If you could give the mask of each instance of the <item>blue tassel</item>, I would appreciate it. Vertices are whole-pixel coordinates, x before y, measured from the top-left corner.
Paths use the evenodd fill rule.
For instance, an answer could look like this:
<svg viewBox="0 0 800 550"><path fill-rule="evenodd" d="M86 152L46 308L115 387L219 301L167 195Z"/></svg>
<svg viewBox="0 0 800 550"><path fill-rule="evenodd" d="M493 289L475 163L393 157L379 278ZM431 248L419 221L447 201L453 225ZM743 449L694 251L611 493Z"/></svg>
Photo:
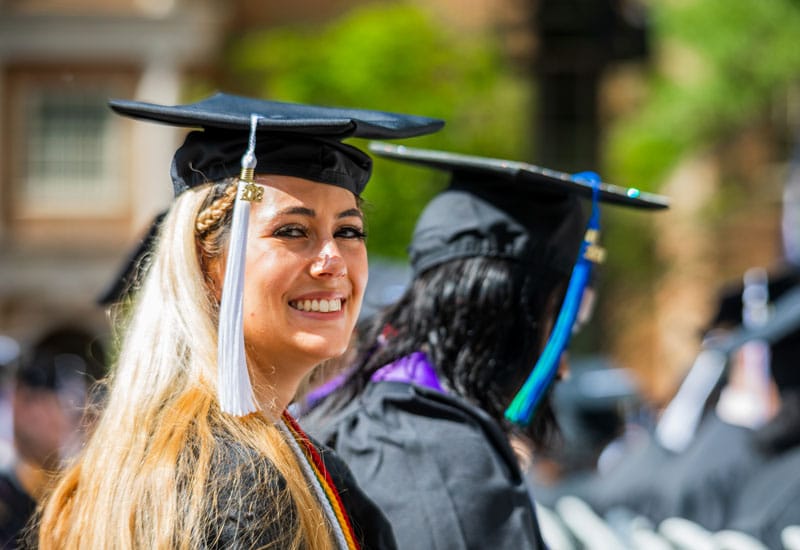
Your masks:
<svg viewBox="0 0 800 550"><path fill-rule="evenodd" d="M554 327L543 351L527 379L505 412L506 419L521 426L529 425L539 404L554 379L559 367L561 356L569 343L585 289L590 281L594 263L587 256L587 250L595 243L588 238L590 234L596 236L599 231L599 211L598 186L600 179L598 175L592 172L583 172L572 176L577 180L583 180L595 185L592 200L592 211L587 227L586 235L580 249L578 259L573 269L565 297Z"/></svg>

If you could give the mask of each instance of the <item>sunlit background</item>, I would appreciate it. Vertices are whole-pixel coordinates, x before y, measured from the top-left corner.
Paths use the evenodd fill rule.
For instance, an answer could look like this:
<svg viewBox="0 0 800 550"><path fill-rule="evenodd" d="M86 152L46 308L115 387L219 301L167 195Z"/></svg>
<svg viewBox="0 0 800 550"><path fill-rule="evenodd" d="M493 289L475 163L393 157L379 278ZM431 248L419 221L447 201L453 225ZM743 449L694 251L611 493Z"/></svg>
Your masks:
<svg viewBox="0 0 800 550"><path fill-rule="evenodd" d="M416 113L446 119L447 127L436 135L410 140L408 144L525 161L564 171L596 170L609 182L665 193L673 202L667 213L604 211L604 242L610 254L598 281L600 297L593 321L575 341L572 355L599 354L634 372L643 393L657 405L668 399L692 361L722 284L739 280L750 266L775 267L785 257L781 232L782 194L790 179L800 107L800 7L792 0L661 0L427 0L423 1L235 0L0 0L0 331L25 345L57 322L79 322L101 335L108 332L107 319L93 300L108 285L153 216L170 201L169 162L182 130L118 118L105 105L113 97L172 104L193 101L218 90L273 99ZM445 184L442 175L378 160L367 192L371 262L402 268L413 222L427 199Z"/></svg>

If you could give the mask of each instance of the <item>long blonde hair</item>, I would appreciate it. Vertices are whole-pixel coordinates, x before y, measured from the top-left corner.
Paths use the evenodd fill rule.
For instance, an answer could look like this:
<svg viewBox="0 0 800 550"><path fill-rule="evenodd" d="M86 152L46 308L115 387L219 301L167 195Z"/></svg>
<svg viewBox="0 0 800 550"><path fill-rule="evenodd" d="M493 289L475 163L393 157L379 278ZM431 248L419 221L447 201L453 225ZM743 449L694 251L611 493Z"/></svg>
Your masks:
<svg viewBox="0 0 800 550"><path fill-rule="evenodd" d="M211 506L219 501L221 492L243 485L241 475L233 472L223 488L211 478L214 451L219 449L221 433L271 463L286 483L266 483L264 498L273 498L275 517L251 519L273 529L277 521L284 538L275 544L281 547L333 548L332 538L325 517L280 429L260 413L237 419L220 413L215 392L218 306L203 267L209 248L197 235L198 214L215 206L218 229L205 240L223 241L231 200L225 182L181 193L165 218L154 258L130 316L118 361L111 375L108 401L92 437L75 463L67 469L42 508L38 528L38 538L41 548L196 548L208 541Z"/></svg>

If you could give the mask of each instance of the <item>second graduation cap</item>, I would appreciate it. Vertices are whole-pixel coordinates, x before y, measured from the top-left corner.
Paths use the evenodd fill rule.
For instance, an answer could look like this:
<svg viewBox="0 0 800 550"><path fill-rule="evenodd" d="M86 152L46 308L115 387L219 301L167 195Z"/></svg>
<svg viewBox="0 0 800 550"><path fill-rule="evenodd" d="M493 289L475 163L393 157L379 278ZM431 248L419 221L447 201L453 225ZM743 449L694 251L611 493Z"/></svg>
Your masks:
<svg viewBox="0 0 800 550"><path fill-rule="evenodd" d="M599 228L599 201L640 208L661 209L668 207L668 200L664 197L604 183L593 173L571 175L519 162L378 143L371 143L370 151L380 156L451 172L450 184L426 206L417 222L409 248L410 261L416 275L451 260L473 257L504 258L537 269L550 269L570 278L562 305L544 350L506 412L506 419L521 425L529 424L538 405L555 377L561 355L569 342L585 290L590 281L593 263L602 259L602 250L596 244ZM588 223L584 215L579 197L591 199L592 207Z"/></svg>
<svg viewBox="0 0 800 550"><path fill-rule="evenodd" d="M372 142L369 147L371 152L382 157L441 170L451 173L449 186L428 204L418 220L409 249L411 262L416 274L452 259L474 256L501 257L526 263L545 264L559 272L569 274L578 254L586 223L579 197L591 199L596 189L598 201L641 209L665 209L670 204L666 197L601 182L592 182L588 176L572 175L520 162Z"/></svg>

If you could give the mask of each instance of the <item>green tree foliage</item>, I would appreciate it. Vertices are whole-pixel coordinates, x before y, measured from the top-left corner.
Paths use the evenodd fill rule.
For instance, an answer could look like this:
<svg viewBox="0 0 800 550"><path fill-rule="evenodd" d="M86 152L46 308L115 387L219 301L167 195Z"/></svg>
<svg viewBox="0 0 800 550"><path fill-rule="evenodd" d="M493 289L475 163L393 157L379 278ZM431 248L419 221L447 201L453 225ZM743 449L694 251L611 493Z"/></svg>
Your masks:
<svg viewBox="0 0 800 550"><path fill-rule="evenodd" d="M672 166L688 152L724 140L738 129L764 115L773 101L796 81L800 67L800 48L796 42L800 32L800 4L795 0L685 0L652 3L654 30L653 40L662 56L664 70L651 74L648 99L633 117L622 122L613 134L609 150L609 167L620 181L636 182L646 188L656 187Z"/></svg>
<svg viewBox="0 0 800 550"><path fill-rule="evenodd" d="M248 34L231 45L228 57L236 87L248 93L281 100L405 112L443 118L447 123L444 130L432 136L404 140L403 144L508 158L523 158L530 150L530 107L529 86L508 66L492 36L461 32L418 6L397 2L362 6L327 24L265 30ZM366 191L370 253L403 259L413 225L424 204L446 182L445 175L376 158L374 176Z"/></svg>
<svg viewBox="0 0 800 550"><path fill-rule="evenodd" d="M650 3L651 33L654 55L651 70L646 76L647 94L629 117L617 121L609 132L606 147L605 177L610 181L656 191L679 161L695 151L711 150L728 141L742 129L770 116L776 103L786 96L788 88L795 86L800 69L800 48L796 45L800 30L800 3L793 0L674 0ZM605 241L611 253L603 271L606 281L629 292L650 284L661 269L654 254L652 230L648 226L648 218L635 213L606 209ZM707 215L720 220L730 212L720 202L736 204L729 196L736 188L723 188Z"/></svg>

